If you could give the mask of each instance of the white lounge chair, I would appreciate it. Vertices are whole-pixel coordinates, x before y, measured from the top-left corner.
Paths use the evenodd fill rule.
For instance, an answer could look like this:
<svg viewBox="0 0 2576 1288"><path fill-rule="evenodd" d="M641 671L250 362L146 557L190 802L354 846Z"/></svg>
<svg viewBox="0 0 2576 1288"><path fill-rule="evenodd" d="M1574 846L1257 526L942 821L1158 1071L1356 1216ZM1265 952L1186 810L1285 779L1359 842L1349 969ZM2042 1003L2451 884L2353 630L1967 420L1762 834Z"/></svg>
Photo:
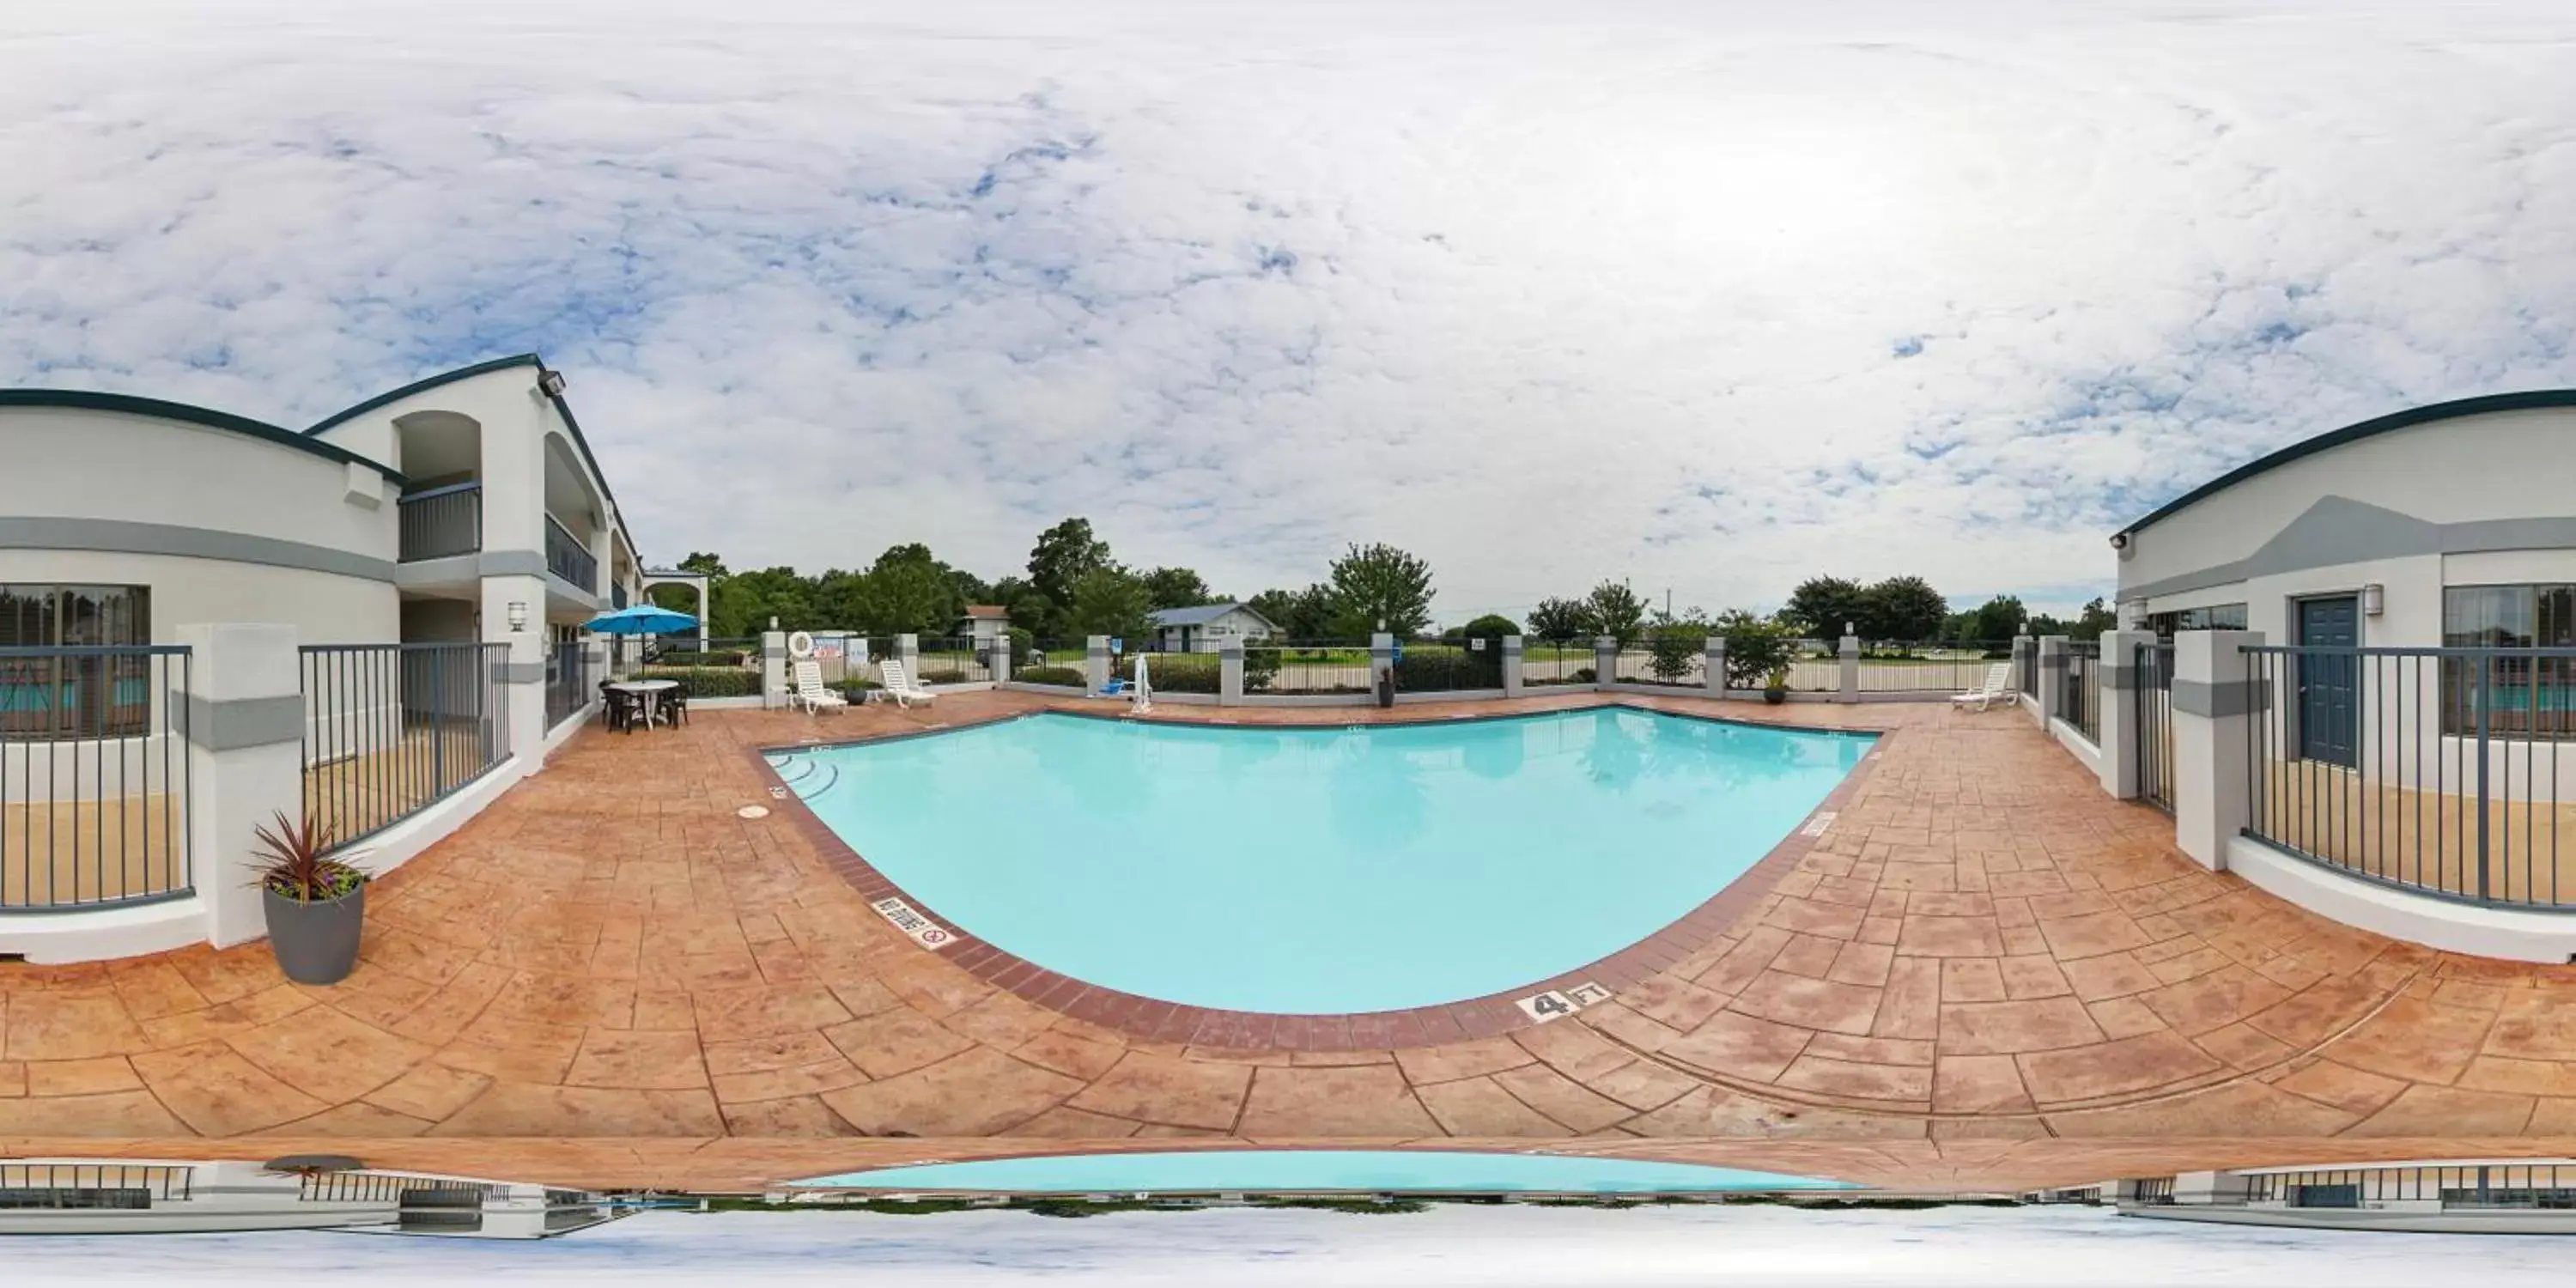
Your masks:
<svg viewBox="0 0 2576 1288"><path fill-rule="evenodd" d="M1998 701L2010 706L2017 701L2019 694L2010 685L2011 663L1999 662L1991 665L1981 685L1973 690L1953 696L1952 702L1955 708L1970 708L1982 712Z"/></svg>
<svg viewBox="0 0 2576 1288"><path fill-rule="evenodd" d="M880 663L883 691L894 697L900 706L908 707L916 702L929 703L935 700L936 694L915 684L907 674L902 663L890 657Z"/></svg>
<svg viewBox="0 0 2576 1288"><path fill-rule="evenodd" d="M794 685L789 695L789 707L803 706L811 714L818 714L822 709L844 707L848 702L841 693L825 687L822 681L820 663L813 660L799 660L794 665Z"/></svg>

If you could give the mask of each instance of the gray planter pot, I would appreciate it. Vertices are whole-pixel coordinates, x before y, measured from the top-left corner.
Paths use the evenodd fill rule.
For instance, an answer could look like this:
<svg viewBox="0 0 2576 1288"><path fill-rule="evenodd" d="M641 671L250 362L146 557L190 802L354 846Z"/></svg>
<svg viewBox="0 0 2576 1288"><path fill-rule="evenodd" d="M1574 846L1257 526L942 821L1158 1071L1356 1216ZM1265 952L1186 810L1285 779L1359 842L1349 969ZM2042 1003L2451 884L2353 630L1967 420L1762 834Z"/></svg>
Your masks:
<svg viewBox="0 0 2576 1288"><path fill-rule="evenodd" d="M343 980L353 971L360 945L366 888L364 882L348 894L334 900L311 903L299 902L263 888L266 920L272 949L282 971L293 982L310 985L333 985Z"/></svg>

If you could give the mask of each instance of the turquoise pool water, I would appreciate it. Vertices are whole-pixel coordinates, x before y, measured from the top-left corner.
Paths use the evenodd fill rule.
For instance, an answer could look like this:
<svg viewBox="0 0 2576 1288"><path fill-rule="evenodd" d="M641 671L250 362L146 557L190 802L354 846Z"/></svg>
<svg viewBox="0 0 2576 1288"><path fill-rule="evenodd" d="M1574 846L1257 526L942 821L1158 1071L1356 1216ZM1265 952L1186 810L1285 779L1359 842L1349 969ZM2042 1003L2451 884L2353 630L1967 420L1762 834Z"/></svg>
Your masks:
<svg viewBox="0 0 2576 1288"><path fill-rule="evenodd" d="M1630 1194L1857 1189L1845 1182L1712 1166L1626 1159L1451 1151L1284 1150L1211 1150L1180 1152L1070 1155L914 1165L847 1173L798 1182L804 1186L1002 1193L1199 1193L1229 1191L1405 1193L1551 1193Z"/></svg>
<svg viewBox="0 0 2576 1288"><path fill-rule="evenodd" d="M1643 940L1717 893L1799 826L1870 748L1869 736L1782 730L1609 708L1517 718L1353 728L1204 727L1043 715L891 742L771 753L779 773L833 831L934 915L1013 954L1078 980L1152 998L1213 1008L1285 1013L1363 1012L1431 1005L1512 990L1591 963Z"/></svg>

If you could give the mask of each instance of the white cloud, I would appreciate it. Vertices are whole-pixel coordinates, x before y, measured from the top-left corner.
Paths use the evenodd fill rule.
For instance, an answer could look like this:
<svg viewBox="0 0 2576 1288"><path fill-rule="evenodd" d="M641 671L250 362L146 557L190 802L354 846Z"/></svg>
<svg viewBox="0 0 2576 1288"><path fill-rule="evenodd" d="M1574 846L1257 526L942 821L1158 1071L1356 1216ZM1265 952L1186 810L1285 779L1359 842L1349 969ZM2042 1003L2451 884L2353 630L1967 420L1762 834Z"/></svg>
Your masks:
<svg viewBox="0 0 2576 1288"><path fill-rule="evenodd" d="M2576 379L2576 140L2563 87L2576 75L2576 17L2546 0L2480 6L2269 4L1762 4L950 3L929 10L807 2L320 5L18 0L0 23L0 382L121 388L297 423L433 369L536 347L559 366L650 559L713 547L740 564L852 565L912 538L991 576L1017 566L1040 526L1082 512L1132 561L1192 564L1235 593L1311 579L1344 541L1393 540L1433 559L1445 616L1526 604L1612 575L1707 606L1775 600L1805 572L1924 572L1956 596L2015 589L2061 603L2108 581L2106 530L2256 452L2397 406Z"/></svg>

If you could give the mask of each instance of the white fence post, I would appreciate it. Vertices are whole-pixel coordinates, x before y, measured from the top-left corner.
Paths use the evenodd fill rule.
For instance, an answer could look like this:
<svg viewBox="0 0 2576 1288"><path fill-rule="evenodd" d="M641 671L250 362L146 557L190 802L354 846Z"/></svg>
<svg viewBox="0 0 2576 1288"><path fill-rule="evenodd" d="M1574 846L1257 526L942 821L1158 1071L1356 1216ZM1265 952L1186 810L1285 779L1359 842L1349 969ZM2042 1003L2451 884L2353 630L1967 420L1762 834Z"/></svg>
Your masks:
<svg viewBox="0 0 2576 1288"><path fill-rule="evenodd" d="M1087 690L1097 692L1106 687L1111 675L1112 659L1110 651L1110 637L1103 635L1091 635L1086 638L1085 672Z"/></svg>
<svg viewBox="0 0 2576 1288"><path fill-rule="evenodd" d="M1524 695L1524 637L1517 635L1507 635L1500 640L1502 676L1502 685L1506 698L1517 698Z"/></svg>
<svg viewBox="0 0 2576 1288"><path fill-rule="evenodd" d="M1860 640L1846 623L1846 634L1840 639L1839 656L1839 679L1837 701L1844 703L1857 703L1859 699Z"/></svg>
<svg viewBox="0 0 2576 1288"><path fill-rule="evenodd" d="M186 722L191 780L188 810L190 881L206 908L208 942L223 948L266 936L262 891L254 885L256 832L281 813L291 820L303 817L303 739L305 714L297 631L288 625L201 624L179 626L176 640L190 647Z"/></svg>
<svg viewBox="0 0 2576 1288"><path fill-rule="evenodd" d="M2136 692L2144 678L2136 665L2136 648L2155 639L2153 632L2117 630L2104 632L2099 638L2099 684L2096 719L2099 779L2105 792L2117 799L2134 799L2141 794L2140 756L2137 731Z"/></svg>
<svg viewBox="0 0 2576 1288"><path fill-rule="evenodd" d="M1722 697L1726 687L1726 640L1724 636L1711 635L1706 638L1704 646L1704 684L1709 696L1713 698Z"/></svg>
<svg viewBox="0 0 2576 1288"><path fill-rule="evenodd" d="M1616 637L1607 635L1596 636L1594 643L1595 659L1595 688L1605 688L1617 680L1616 671L1620 646Z"/></svg>
<svg viewBox="0 0 2576 1288"><path fill-rule="evenodd" d="M1228 635L1219 640L1220 680L1218 699L1219 705L1241 705L1244 694L1244 667L1245 659L1244 642L1240 636Z"/></svg>
<svg viewBox="0 0 2576 1288"><path fill-rule="evenodd" d="M1396 641L1390 632L1374 632L1371 637L1371 664L1370 681L1373 694L1382 677L1390 676L1395 666Z"/></svg>
<svg viewBox="0 0 2576 1288"><path fill-rule="evenodd" d="M2061 635L2040 637L2038 644L2039 681L2035 702L2041 730L2050 731L2051 722L2062 718L2063 678L2068 660L2066 652L2069 637Z"/></svg>
<svg viewBox="0 0 2576 1288"><path fill-rule="evenodd" d="M772 630L762 633L762 701L764 709L776 709L786 705L787 685L787 658L786 633Z"/></svg>
<svg viewBox="0 0 2576 1288"><path fill-rule="evenodd" d="M1010 680L1013 662L1011 637L1006 629L996 634L991 647L988 665L993 682L997 688Z"/></svg>
<svg viewBox="0 0 2576 1288"><path fill-rule="evenodd" d="M2210 870L2225 870L2228 843L2251 822L2249 723L2267 709L2274 696L2264 692L2242 648L2265 642L2259 631L2183 631L2177 634L2171 700L2175 743L2173 797L2178 847Z"/></svg>
<svg viewBox="0 0 2576 1288"><path fill-rule="evenodd" d="M917 685L921 684L919 661L918 635L913 633L902 633L895 637L894 652L908 680Z"/></svg>

